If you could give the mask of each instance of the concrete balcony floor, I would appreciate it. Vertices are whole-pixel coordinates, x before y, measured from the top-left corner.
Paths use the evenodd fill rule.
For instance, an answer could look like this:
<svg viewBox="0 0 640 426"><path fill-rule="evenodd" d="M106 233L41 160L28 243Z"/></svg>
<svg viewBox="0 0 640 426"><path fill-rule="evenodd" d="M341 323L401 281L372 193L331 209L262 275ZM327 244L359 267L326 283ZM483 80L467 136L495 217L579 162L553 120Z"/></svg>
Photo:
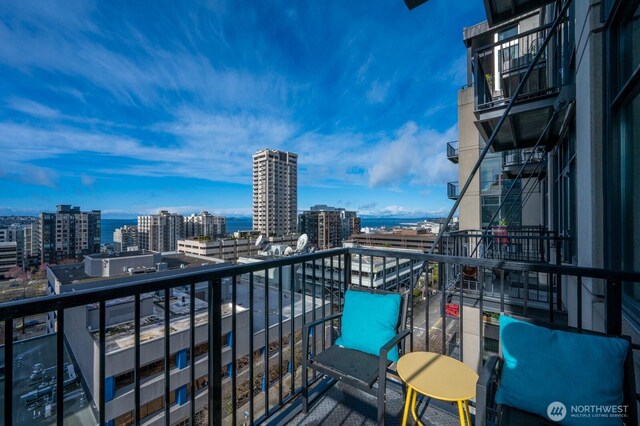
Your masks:
<svg viewBox="0 0 640 426"><path fill-rule="evenodd" d="M342 383L337 383L328 390L325 394L320 396L318 401L314 402L306 415L300 413L288 424L297 426L326 425L344 425L373 426L377 425L376 398L366 393ZM421 422L425 425L436 426L456 426L460 425L457 415L453 414L453 409L458 409L454 406L444 403L436 403L427 398L418 399L417 412ZM404 402L401 391L392 388L387 390L386 419L386 425L400 425L402 421ZM452 412L435 406L435 405L451 407ZM414 424L413 419L409 414L409 424Z"/></svg>

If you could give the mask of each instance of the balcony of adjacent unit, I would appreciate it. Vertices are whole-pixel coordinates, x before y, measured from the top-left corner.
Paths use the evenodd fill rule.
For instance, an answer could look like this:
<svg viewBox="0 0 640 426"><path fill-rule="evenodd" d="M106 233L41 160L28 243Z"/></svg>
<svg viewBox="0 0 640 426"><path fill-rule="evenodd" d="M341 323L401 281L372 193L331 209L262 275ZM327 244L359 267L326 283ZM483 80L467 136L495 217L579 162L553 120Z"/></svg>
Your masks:
<svg viewBox="0 0 640 426"><path fill-rule="evenodd" d="M4 328L4 345L0 348L3 382L0 390L3 424L67 424L295 424L377 424L375 397L335 381L311 369L302 371L302 331L305 324L342 312L346 291L353 286L406 293L409 307L407 351L429 351L449 355L476 369L499 348L498 316L504 312L555 324L568 324L581 329L593 328L591 311L604 313L603 330L614 335L621 335L622 307L619 288L640 285L640 273L555 265L555 237L542 229L516 229L484 239L471 235L445 245L448 254L426 254L419 251L360 248L340 248L240 265L207 266L99 281L83 290L0 304L0 320ZM14 341L22 317L47 314L55 311L58 332L22 341ZM456 405L419 396L417 414L433 424L458 425ZM386 424L399 424L403 413L403 388L400 380L391 374L387 380ZM316 329L308 343L315 355L336 344L338 320ZM306 374L311 385L309 413L302 414L302 377ZM535 258L513 257L508 245L526 244ZM469 250L478 241L488 244L482 257ZM583 356L568 350L568 356Z"/></svg>
<svg viewBox="0 0 640 426"><path fill-rule="evenodd" d="M447 195L449 199L454 200L458 199L459 195L459 184L456 180L455 182L448 182L447 185Z"/></svg>
<svg viewBox="0 0 640 426"><path fill-rule="evenodd" d="M513 179L519 176L521 178L544 177L546 174L546 152L540 148L535 149L528 148L520 150L513 150L502 152L502 171L504 179Z"/></svg>
<svg viewBox="0 0 640 426"><path fill-rule="evenodd" d="M494 26L502 24L516 17L546 5L547 4L552 3L552 0L484 0L485 10L489 25Z"/></svg>
<svg viewBox="0 0 640 426"><path fill-rule="evenodd" d="M475 28L467 42L472 50L473 60L472 64L474 81L476 126L484 140L489 140L510 101L516 96L513 105L492 146L493 151L512 150L555 143L563 128L563 124L568 117L567 109L575 96L572 90L569 66L570 39L567 35L569 23L561 23L558 29L551 33L552 23L542 24L542 13L534 13L523 18L519 25L503 26L498 29L485 28ZM544 42L547 35L549 40L545 47ZM531 66L531 71L527 78L527 72ZM520 29L532 28L525 31Z"/></svg>
<svg viewBox="0 0 640 426"><path fill-rule="evenodd" d="M447 159L452 162L452 163L457 164L459 160L458 153L458 141L447 142Z"/></svg>

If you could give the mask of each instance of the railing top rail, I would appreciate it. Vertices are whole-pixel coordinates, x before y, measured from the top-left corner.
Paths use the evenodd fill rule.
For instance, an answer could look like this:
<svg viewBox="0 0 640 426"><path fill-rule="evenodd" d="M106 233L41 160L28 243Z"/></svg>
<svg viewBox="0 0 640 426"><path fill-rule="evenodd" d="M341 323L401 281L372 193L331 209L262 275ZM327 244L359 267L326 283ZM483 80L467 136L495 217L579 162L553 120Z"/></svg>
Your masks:
<svg viewBox="0 0 640 426"><path fill-rule="evenodd" d="M217 280L229 277L281 267L299 264L308 261L346 254L349 250L345 248L338 248L313 253L286 257L248 264L220 266L203 266L128 277L122 277L100 281L100 286L93 285L88 288L64 293L0 303L0 320L31 315L104 301L202 282Z"/></svg>
<svg viewBox="0 0 640 426"><path fill-rule="evenodd" d="M580 276L588 278L604 279L614 281L621 281L640 282L640 272L632 272L566 265L554 265L542 262L532 262L512 261L497 259L478 258L459 256L454 256L439 254L415 253L385 249L357 248L350 248L348 252L377 256L395 257L435 263L446 263L459 265L503 269L518 271L524 271L576 276Z"/></svg>
<svg viewBox="0 0 640 426"><path fill-rule="evenodd" d="M385 249L359 248L339 248L314 253L289 257L243 265L232 265L213 268L205 266L175 271L161 272L148 275L129 277L102 281L103 286L71 292L9 302L0 304L0 320L32 315L94 303L201 282L221 279L234 276L297 264L318 259L347 254L360 254L370 256L407 259L418 261L480 267L555 274L619 281L640 282L640 272L630 272L532 262L525 262L433 254Z"/></svg>
<svg viewBox="0 0 640 426"><path fill-rule="evenodd" d="M498 229L493 230L494 232L485 234L481 231L465 233L465 231L452 232L444 234L444 237L457 238L461 239L464 238L478 238L483 237L484 239L511 238L518 240L527 240L560 241L570 241L574 238L566 236L560 236L554 231L546 231L540 232L544 235L536 234L531 233L537 231L533 230L522 230L519 234L518 230L510 230L508 228L498 233Z"/></svg>
<svg viewBox="0 0 640 426"><path fill-rule="evenodd" d="M504 39L497 42L492 42L473 49L473 54L481 53L488 50L495 48L497 46L501 46L509 43L513 41L521 39L537 33L543 32L552 27L552 23L548 23L532 29L512 36Z"/></svg>

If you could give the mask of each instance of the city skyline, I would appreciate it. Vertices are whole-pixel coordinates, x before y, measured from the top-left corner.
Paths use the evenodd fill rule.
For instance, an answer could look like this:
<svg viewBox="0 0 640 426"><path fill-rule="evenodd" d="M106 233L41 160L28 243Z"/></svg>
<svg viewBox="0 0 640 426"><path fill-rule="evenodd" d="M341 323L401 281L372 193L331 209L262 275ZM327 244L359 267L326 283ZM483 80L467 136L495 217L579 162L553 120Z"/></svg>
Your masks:
<svg viewBox="0 0 640 426"><path fill-rule="evenodd" d="M400 3L368 5L344 4L333 8L329 5L290 4L276 8L266 4L175 4L154 6L151 20L144 4L122 6L84 2L49 3L33 8L23 2L10 1L0 4L0 68L3 72L0 124L0 186L0 214L35 214L62 202L101 210L106 218L154 214L163 209L183 214L204 210L228 216L251 215L251 155L264 147L299 153L299 211L321 202L356 210L365 215L425 216L445 213L452 204L446 197L446 181L455 179L455 168L445 160L445 142L457 138L456 92L465 82L465 51L459 29L483 19L481 4L464 2L453 10L444 2L431 2L411 13Z"/></svg>

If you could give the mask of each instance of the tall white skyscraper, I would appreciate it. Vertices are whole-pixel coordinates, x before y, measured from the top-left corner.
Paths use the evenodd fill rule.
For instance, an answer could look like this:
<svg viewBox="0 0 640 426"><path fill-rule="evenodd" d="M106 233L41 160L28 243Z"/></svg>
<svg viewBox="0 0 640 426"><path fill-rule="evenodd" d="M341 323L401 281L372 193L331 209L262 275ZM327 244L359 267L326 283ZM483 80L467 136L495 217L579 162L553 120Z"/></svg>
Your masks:
<svg viewBox="0 0 640 426"><path fill-rule="evenodd" d="M264 149L255 153L253 157L253 229L268 236L294 233L297 229L297 154L275 150Z"/></svg>

